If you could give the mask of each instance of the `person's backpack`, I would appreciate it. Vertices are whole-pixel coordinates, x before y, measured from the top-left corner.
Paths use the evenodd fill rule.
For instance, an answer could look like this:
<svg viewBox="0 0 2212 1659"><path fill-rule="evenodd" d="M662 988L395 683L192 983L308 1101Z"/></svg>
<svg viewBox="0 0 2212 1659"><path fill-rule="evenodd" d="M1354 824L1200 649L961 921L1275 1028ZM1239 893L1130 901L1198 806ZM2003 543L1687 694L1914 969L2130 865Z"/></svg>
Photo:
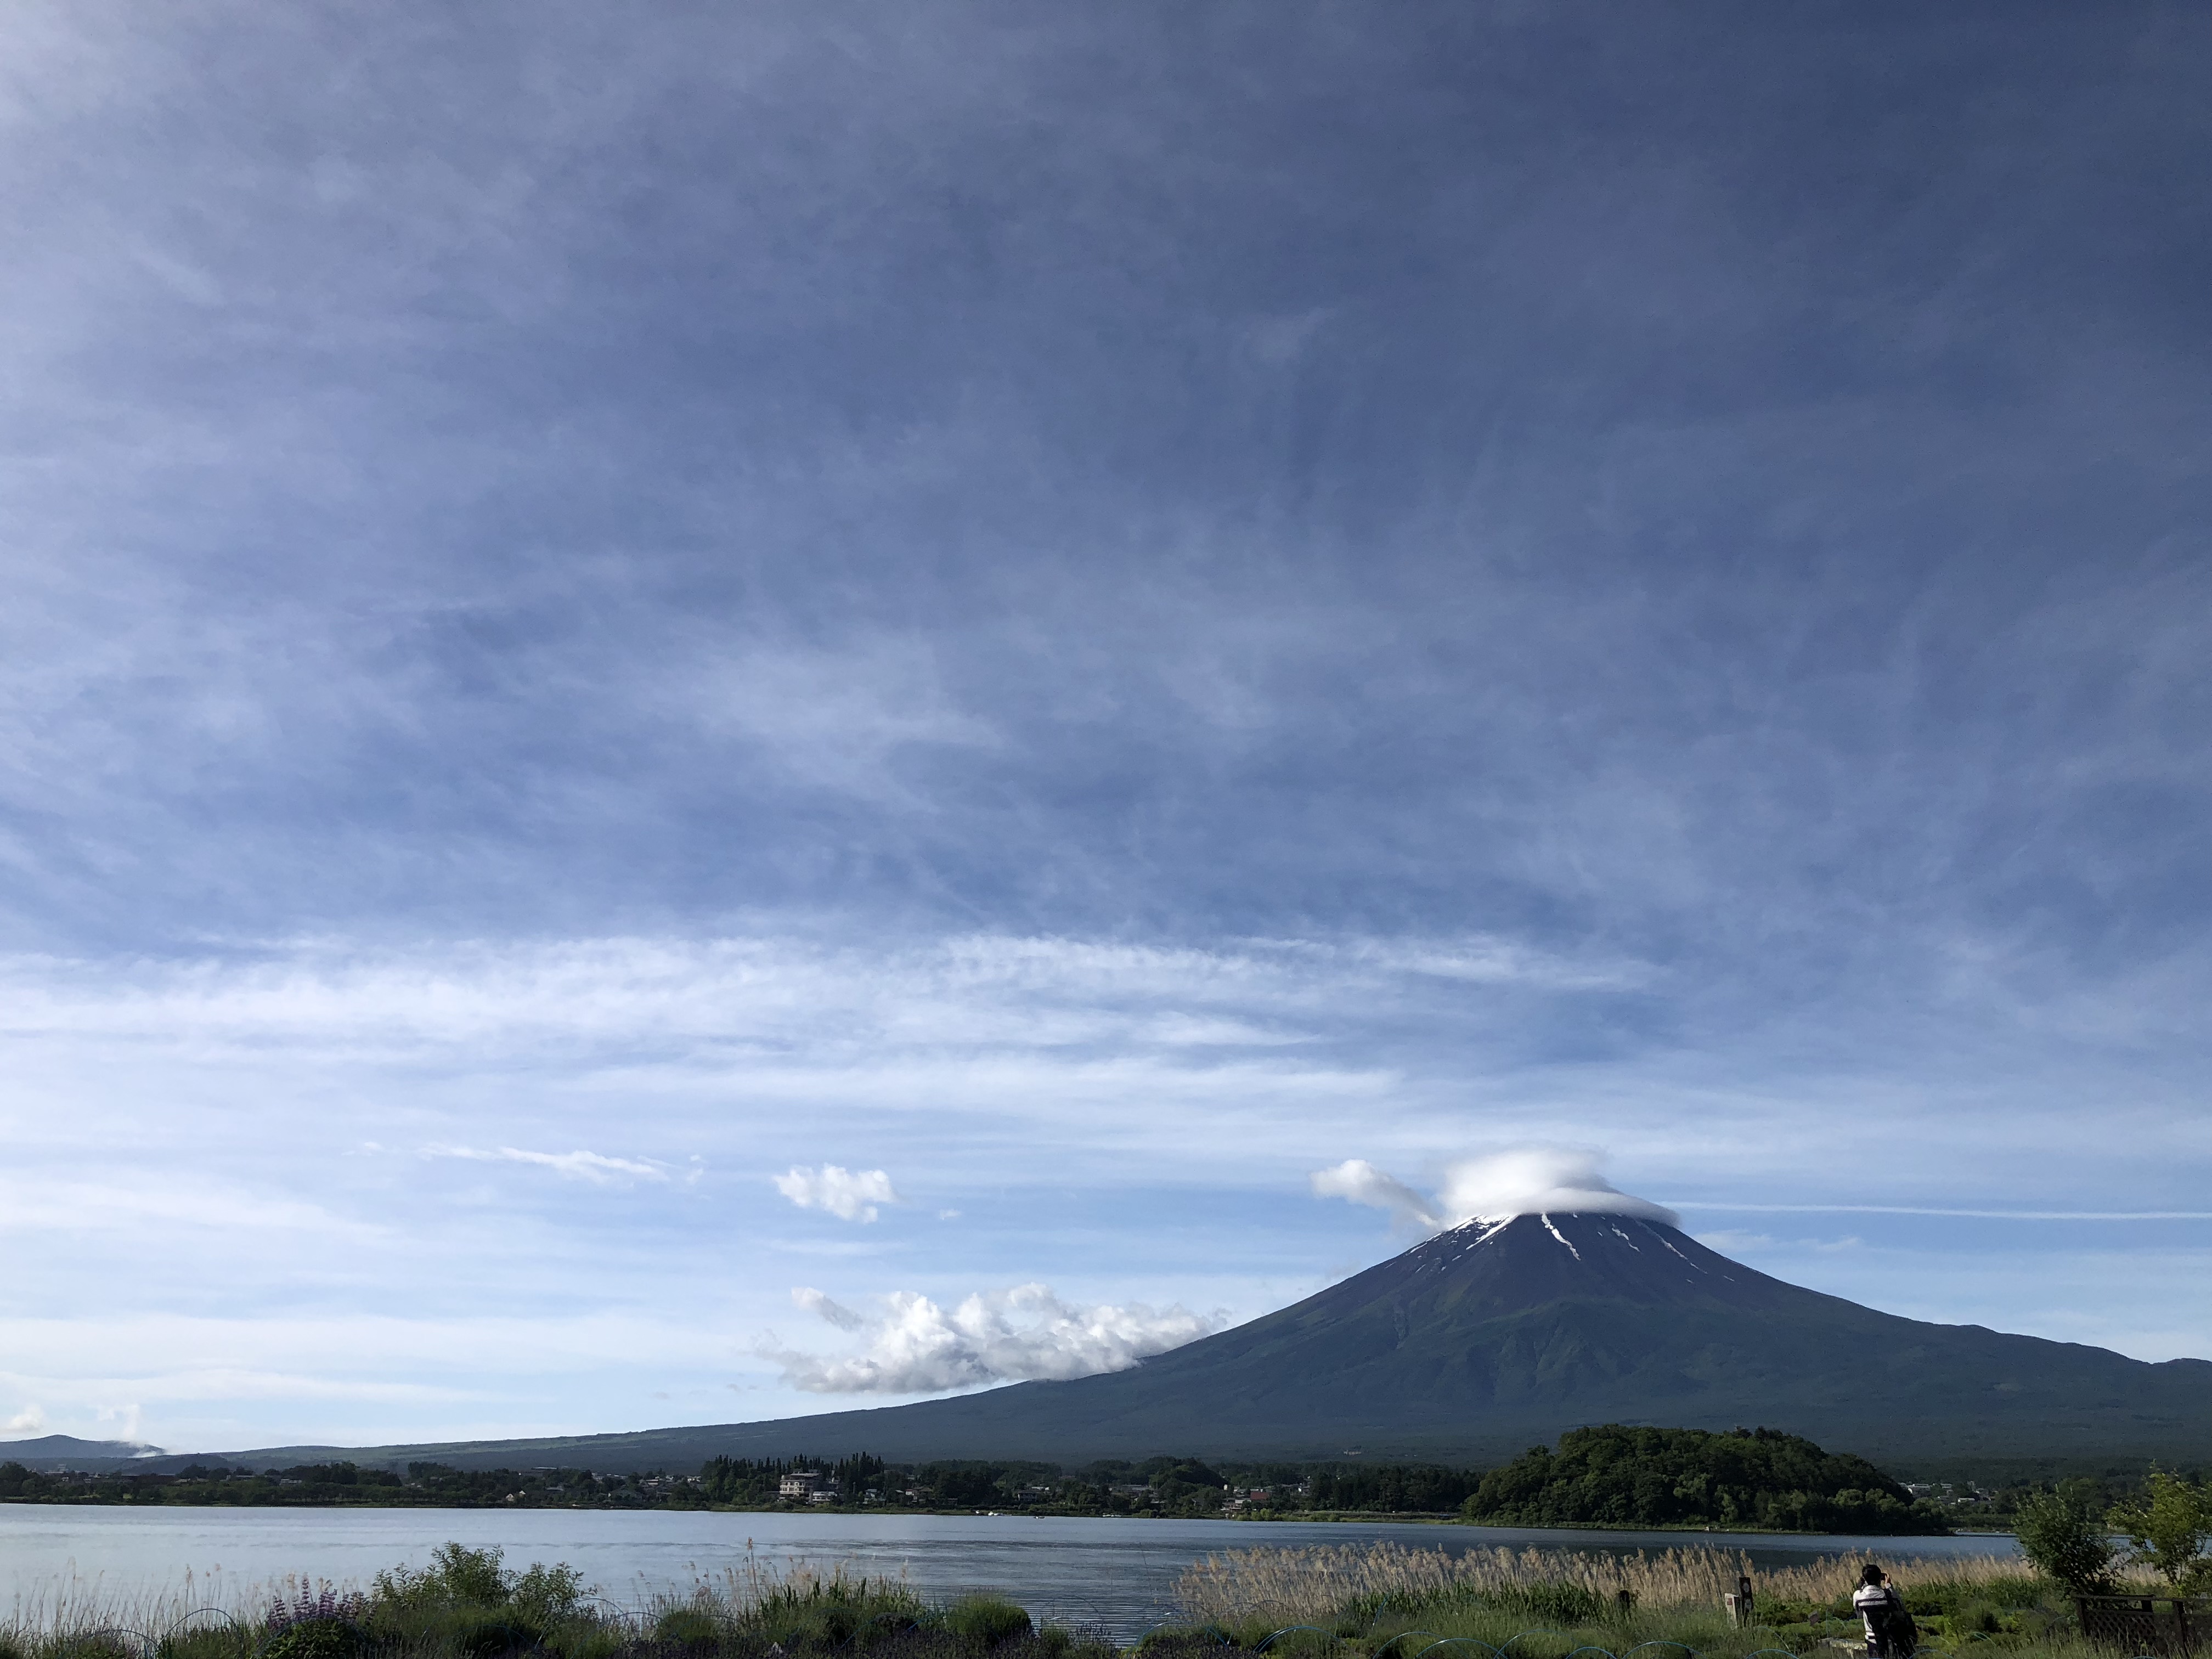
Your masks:
<svg viewBox="0 0 2212 1659"><path fill-rule="evenodd" d="M1888 1607L1875 1621L1884 1652L1901 1659L1909 1659L1918 1647L1918 1632L1916 1622L1907 1608L1901 1595L1893 1585L1888 1590Z"/></svg>

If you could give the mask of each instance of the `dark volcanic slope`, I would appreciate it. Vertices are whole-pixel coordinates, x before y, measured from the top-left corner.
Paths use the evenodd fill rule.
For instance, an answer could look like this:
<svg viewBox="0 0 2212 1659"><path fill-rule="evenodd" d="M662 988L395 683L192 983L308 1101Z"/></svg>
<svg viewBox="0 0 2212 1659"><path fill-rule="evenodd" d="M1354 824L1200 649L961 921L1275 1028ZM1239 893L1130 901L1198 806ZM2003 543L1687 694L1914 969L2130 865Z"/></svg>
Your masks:
<svg viewBox="0 0 2212 1659"><path fill-rule="evenodd" d="M1877 1458L2160 1456L2197 1460L2212 1451L2212 1362L2189 1358L2155 1365L2093 1347L1904 1319L1774 1279L1708 1249L1672 1226L1625 1217L1577 1213L1474 1224L1440 1236L1291 1307L1119 1372L1064 1382L1032 1382L951 1400L772 1422L473 1446L376 1449L377 1461L428 1455L471 1466L586 1462L601 1468L693 1466L708 1456L874 1452L896 1459L999 1455L1068 1460L1172 1451L1307 1458L1401 1455L1478 1462L1508 1455L1570 1426L1607 1421L1717 1428L1765 1425ZM316 1448L253 1454L252 1462L296 1462Z"/></svg>

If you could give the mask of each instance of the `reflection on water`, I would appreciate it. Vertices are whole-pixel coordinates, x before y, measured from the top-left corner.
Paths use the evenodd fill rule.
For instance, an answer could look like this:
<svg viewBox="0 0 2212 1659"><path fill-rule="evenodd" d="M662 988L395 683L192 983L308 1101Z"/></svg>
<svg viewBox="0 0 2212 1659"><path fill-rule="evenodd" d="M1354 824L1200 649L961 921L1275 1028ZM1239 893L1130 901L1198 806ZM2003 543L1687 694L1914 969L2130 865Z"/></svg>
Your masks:
<svg viewBox="0 0 2212 1659"><path fill-rule="evenodd" d="M1173 1614L1170 1588L1184 1567L1210 1553L1231 1548L1390 1541L1447 1550L1528 1545L1616 1553L1707 1544L1747 1548L1758 1563L1777 1565L1826 1553L1887 1556L2015 1553L2010 1537L1877 1539L1668 1532L1593 1532L1360 1522L1323 1523L970 1516L919 1516L528 1510L131 1509L0 1504L0 1607L72 1572L119 1596L179 1585L188 1570L216 1601L290 1573L345 1583L403 1562L420 1565L442 1540L505 1548L511 1565L560 1559L574 1565L608 1596L629 1604L754 1560L775 1566L797 1561L905 1578L931 1597L978 1587L1001 1589L1042 1619L1102 1626L1122 1641Z"/></svg>

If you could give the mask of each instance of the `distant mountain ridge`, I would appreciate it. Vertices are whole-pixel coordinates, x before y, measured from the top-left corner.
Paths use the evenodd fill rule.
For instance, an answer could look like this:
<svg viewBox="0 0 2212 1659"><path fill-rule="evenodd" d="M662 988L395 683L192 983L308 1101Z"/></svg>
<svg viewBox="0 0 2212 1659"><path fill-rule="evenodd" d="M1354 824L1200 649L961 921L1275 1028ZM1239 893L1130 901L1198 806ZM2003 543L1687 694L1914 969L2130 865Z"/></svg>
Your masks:
<svg viewBox="0 0 2212 1659"><path fill-rule="evenodd" d="M88 1441L60 1433L22 1440L0 1441L0 1462L15 1462L37 1472L46 1473L67 1469L103 1469L125 1462L137 1462L162 1456L162 1449L128 1441Z"/></svg>
<svg viewBox="0 0 2212 1659"><path fill-rule="evenodd" d="M1720 1255L1662 1221L1587 1212L1473 1223L1438 1236L1290 1307L1150 1359L1133 1369L1066 1382L1030 1382L956 1398L769 1421L586 1436L350 1449L301 1445L222 1455L259 1468L337 1457L397 1467L420 1458L471 1468L586 1464L605 1471L693 1468L714 1455L759 1457L867 1450L896 1461L1011 1455L1070 1462L1165 1453L1318 1461L1354 1456L1497 1463L1570 1428L1608 1422L1712 1429L1766 1425L1895 1465L2007 1461L2076 1466L2101 1460L2200 1460L2212 1450L2212 1360L2143 1362L2092 1346L1906 1319L1784 1282Z"/></svg>

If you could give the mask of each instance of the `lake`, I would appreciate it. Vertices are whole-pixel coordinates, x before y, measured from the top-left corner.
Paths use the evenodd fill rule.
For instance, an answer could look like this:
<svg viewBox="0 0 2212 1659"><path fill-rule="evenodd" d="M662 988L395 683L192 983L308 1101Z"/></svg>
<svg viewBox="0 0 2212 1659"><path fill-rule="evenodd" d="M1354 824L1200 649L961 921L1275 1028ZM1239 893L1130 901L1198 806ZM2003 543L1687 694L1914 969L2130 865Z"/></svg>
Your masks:
<svg viewBox="0 0 2212 1659"><path fill-rule="evenodd" d="M2014 1555L2010 1536L1891 1539L1706 1533L1565 1531L1380 1522L1279 1522L1162 1519L535 1510L161 1509L0 1504L0 1608L74 1576L118 1597L181 1587L188 1571L209 1601L228 1601L245 1589L294 1574L346 1584L398 1564L421 1565L441 1541L503 1547L511 1567L539 1560L572 1563L608 1597L628 1605L754 1559L777 1565L798 1561L901 1577L933 1598L974 1588L1002 1590L1042 1619L1104 1626L1122 1642L1172 1615L1171 1586L1185 1567L1211 1553L1238 1548L1389 1541L1455 1552L1506 1545L1623 1553L1695 1544L1743 1548L1760 1565L1781 1565L1816 1554Z"/></svg>

